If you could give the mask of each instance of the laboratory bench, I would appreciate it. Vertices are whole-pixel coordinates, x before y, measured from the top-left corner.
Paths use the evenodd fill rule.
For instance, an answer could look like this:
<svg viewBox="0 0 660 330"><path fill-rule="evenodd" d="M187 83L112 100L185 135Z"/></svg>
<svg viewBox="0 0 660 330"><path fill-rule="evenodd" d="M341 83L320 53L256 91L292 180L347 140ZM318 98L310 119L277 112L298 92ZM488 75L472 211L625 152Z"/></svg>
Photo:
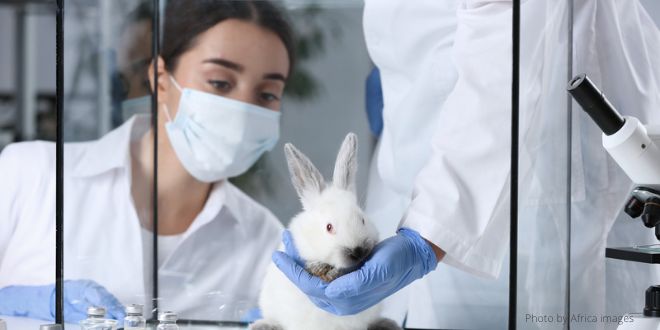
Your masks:
<svg viewBox="0 0 660 330"><path fill-rule="evenodd" d="M224 324L210 321L209 322L203 321L194 321L189 324L184 320L177 322L181 330L241 330L248 329L247 324L240 324L237 322L228 322ZM20 317L0 316L0 318L6 322L7 330L34 330L39 329L40 325L47 324L48 322L41 320ZM81 328L78 324L66 324L64 330L68 329L71 330L77 330ZM147 329L155 329L156 325L148 325ZM421 329L403 328L406 330L428 330L426 329Z"/></svg>
<svg viewBox="0 0 660 330"><path fill-rule="evenodd" d="M191 322L194 324L188 324L184 321L178 323L180 330L240 330L247 329L247 324L230 323L222 324L215 322ZM7 330L34 330L39 329L40 325L47 324L50 322L40 320L27 318L17 317L1 316L0 319L4 320L6 323ZM64 328L77 330L81 328L78 324L66 324ZM148 325L148 329L155 329L156 325Z"/></svg>

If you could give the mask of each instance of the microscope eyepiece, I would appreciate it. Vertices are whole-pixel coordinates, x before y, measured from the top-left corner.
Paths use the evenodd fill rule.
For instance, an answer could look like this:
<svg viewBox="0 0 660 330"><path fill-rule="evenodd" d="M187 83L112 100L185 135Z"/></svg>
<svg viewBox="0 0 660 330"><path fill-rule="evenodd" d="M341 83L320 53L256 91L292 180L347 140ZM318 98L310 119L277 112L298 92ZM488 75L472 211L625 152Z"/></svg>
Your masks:
<svg viewBox="0 0 660 330"><path fill-rule="evenodd" d="M568 91L583 109L594 121L607 136L612 135L621 129L625 123L624 119L601 92L585 74L581 74L570 80L567 89Z"/></svg>

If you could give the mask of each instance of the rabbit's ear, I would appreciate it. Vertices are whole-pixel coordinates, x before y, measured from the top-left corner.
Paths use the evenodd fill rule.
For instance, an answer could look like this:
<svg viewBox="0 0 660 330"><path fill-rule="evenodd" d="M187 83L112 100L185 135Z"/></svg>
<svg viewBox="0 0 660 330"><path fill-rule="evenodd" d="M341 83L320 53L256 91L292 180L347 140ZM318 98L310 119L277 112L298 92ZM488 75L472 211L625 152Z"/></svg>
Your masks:
<svg viewBox="0 0 660 330"><path fill-rule="evenodd" d="M345 138L339 151L336 161L333 176L333 184L338 187L344 189L355 192L355 181L357 169L357 136L353 133L349 133Z"/></svg>
<svg viewBox="0 0 660 330"><path fill-rule="evenodd" d="M319 195L325 186L324 179L319 171L305 155L291 144L287 143L284 147L287 162L293 185L302 201L304 207L307 200L313 195Z"/></svg>

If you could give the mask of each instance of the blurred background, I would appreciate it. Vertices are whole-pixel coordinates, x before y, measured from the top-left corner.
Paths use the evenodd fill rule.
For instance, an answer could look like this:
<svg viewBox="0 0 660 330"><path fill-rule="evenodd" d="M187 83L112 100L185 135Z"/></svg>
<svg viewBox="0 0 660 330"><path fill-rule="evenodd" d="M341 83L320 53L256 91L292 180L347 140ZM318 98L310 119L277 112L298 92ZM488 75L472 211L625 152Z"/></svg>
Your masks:
<svg viewBox="0 0 660 330"><path fill-rule="evenodd" d="M3 46L0 49L0 150L10 142L36 139L55 140L55 34L55 15L53 1L0 1L0 42Z"/></svg>

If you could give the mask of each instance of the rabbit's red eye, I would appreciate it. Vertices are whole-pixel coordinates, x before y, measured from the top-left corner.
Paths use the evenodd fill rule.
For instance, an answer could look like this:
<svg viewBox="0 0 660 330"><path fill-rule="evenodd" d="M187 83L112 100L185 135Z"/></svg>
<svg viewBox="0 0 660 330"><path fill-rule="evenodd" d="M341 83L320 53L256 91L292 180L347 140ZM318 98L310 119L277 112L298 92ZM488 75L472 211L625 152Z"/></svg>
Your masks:
<svg viewBox="0 0 660 330"><path fill-rule="evenodd" d="M327 232L332 233L333 229L333 228L332 224L327 224L326 227Z"/></svg>

